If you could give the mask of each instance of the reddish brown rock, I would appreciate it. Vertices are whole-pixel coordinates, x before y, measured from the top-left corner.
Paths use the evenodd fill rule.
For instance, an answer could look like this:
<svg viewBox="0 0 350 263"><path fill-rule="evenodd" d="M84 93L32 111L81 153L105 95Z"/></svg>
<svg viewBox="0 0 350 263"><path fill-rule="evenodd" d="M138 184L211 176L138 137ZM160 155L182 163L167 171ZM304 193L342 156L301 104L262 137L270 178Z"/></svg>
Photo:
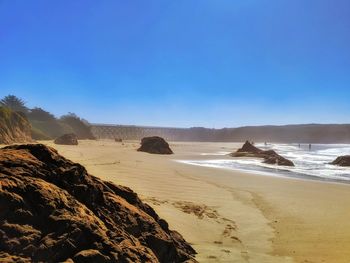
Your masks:
<svg viewBox="0 0 350 263"><path fill-rule="evenodd" d="M168 225L164 220L160 219L153 209L138 198L137 194L128 188L103 181L88 174L84 167L79 164L70 161L61 156L52 148L37 144L35 145L18 145L0 148L0 261L11 262L141 262L194 262L192 256L196 253L191 246L177 232L169 230Z"/></svg>
<svg viewBox="0 0 350 263"><path fill-rule="evenodd" d="M344 156L340 156L335 159L331 164L341 166L350 166L350 155L346 155Z"/></svg>
<svg viewBox="0 0 350 263"><path fill-rule="evenodd" d="M68 145L78 145L78 140L77 136L73 133L69 133L71 134L65 134L55 139L54 142L55 144Z"/></svg>
<svg viewBox="0 0 350 263"><path fill-rule="evenodd" d="M157 136L152 136L154 137L146 137L141 140L141 147L137 150L140 151L155 154L173 154L173 152L170 148L169 144L162 138Z"/></svg>
<svg viewBox="0 0 350 263"><path fill-rule="evenodd" d="M233 157L247 157L258 158L262 158L264 159L263 163L280 165L281 166L294 166L294 163L278 154L273 150L269 150L265 151L258 148L253 145L248 141L247 140L240 150L239 148L236 152L229 154Z"/></svg>

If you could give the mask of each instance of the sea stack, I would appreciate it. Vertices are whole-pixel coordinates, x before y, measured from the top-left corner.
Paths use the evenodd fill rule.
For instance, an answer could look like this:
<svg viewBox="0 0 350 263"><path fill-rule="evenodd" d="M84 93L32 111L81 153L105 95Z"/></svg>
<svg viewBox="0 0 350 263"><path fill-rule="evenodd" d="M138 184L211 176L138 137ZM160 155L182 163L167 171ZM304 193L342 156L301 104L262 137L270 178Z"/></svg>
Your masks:
<svg viewBox="0 0 350 263"><path fill-rule="evenodd" d="M140 151L145 152L153 154L173 154L173 152L170 148L169 144L162 138L157 136L152 136L154 137L146 137L141 140L141 147L137 150Z"/></svg>
<svg viewBox="0 0 350 263"><path fill-rule="evenodd" d="M128 188L103 181L87 173L86 169L79 164L66 159L57 153L55 149L39 144L10 146L0 149L0 242L1 246L0 261L5 262L196 262L193 258L195 251L182 237L179 233L169 230L167 222L160 218L152 208L140 200L137 194Z"/></svg>
<svg viewBox="0 0 350 263"><path fill-rule="evenodd" d="M345 156L340 156L336 158L332 163L331 161L331 164L345 167L350 166L350 155L343 155Z"/></svg>
<svg viewBox="0 0 350 263"><path fill-rule="evenodd" d="M54 142L55 144L68 145L78 145L78 140L77 136L73 133L68 133L70 134L65 134L55 139Z"/></svg>
<svg viewBox="0 0 350 263"><path fill-rule="evenodd" d="M278 154L273 150L267 150L265 151L258 148L248 141L246 141L242 147L235 152L230 154L230 156L235 157L247 157L258 158L262 158L264 159L263 163L270 164L275 164L281 166L294 166L294 163Z"/></svg>

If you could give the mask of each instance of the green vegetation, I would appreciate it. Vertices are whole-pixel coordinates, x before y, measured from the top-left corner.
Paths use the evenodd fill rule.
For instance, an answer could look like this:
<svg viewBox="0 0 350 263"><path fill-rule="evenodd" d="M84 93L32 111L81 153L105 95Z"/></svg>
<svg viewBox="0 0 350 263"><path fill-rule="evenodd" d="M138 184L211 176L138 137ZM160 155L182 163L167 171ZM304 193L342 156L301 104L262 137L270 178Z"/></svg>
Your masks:
<svg viewBox="0 0 350 263"><path fill-rule="evenodd" d="M74 133L78 136L79 139L94 139L94 137L92 133L89 125L82 119L73 113L68 113L70 114L65 115L60 118L60 121L73 129Z"/></svg>
<svg viewBox="0 0 350 263"><path fill-rule="evenodd" d="M28 119L32 127L31 132L32 138L36 140L44 140L53 139L67 133L75 133L79 139L95 139L91 132L89 123L79 117L73 113L69 113L65 115L58 119L54 115L47 111L41 108L37 107L30 109L26 107L25 102L21 99L13 95L9 95L0 100L0 105L5 106L1 108L5 115L6 113L6 108L11 109L16 112L23 117Z"/></svg>
<svg viewBox="0 0 350 263"><path fill-rule="evenodd" d="M30 124L27 119L24 113L14 111L9 108L0 105L0 144L7 144L15 142L24 142L31 141L30 130L31 129Z"/></svg>
<svg viewBox="0 0 350 263"><path fill-rule="evenodd" d="M50 137L45 134L40 130L33 127L31 129L31 137L35 140L49 140L52 138Z"/></svg>
<svg viewBox="0 0 350 263"><path fill-rule="evenodd" d="M9 108L14 111L17 112L21 112L26 113L28 112L28 108L25 106L25 102L21 99L13 95L8 95L1 99L0 102L0 106L3 106Z"/></svg>
<svg viewBox="0 0 350 263"><path fill-rule="evenodd" d="M19 121L21 122L25 122L27 121L25 115L24 115L19 112L15 112L9 108L2 106L0 106L0 123L5 125L9 127L11 127L14 121L15 122Z"/></svg>
<svg viewBox="0 0 350 263"><path fill-rule="evenodd" d="M43 138L43 136L39 136L41 132L41 134L45 135L48 139L53 139L66 133L74 133L74 129L68 125L55 118L55 116L48 112L40 108L36 107L36 108L30 110L27 115L30 122L33 128L33 134L36 138L34 139L40 139L37 137Z"/></svg>

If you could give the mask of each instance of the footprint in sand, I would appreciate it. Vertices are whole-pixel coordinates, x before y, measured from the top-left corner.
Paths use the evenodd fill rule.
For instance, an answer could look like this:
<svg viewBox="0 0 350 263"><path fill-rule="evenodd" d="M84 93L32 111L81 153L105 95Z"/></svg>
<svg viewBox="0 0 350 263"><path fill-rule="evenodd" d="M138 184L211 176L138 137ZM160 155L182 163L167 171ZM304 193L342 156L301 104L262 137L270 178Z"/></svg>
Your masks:
<svg viewBox="0 0 350 263"><path fill-rule="evenodd" d="M193 214L199 218L200 219L202 219L206 217L212 219L216 219L220 216L219 215L216 210L205 205L201 204L196 204L191 202L185 201L177 201L172 203L174 207L178 208L179 209L183 212L189 214Z"/></svg>

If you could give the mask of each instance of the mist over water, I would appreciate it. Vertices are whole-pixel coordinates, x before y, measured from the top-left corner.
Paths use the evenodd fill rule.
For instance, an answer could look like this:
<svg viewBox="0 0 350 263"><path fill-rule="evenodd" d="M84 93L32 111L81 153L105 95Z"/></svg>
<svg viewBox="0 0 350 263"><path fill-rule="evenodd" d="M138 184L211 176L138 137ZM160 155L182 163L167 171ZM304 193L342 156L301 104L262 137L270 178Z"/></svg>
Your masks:
<svg viewBox="0 0 350 263"><path fill-rule="evenodd" d="M271 165L262 163L262 159L250 158L240 158L210 159L210 154L206 153L201 155L208 156L208 160L192 160L180 161L184 163L209 167L222 168L240 170L263 173L271 175L277 175L298 178L314 179L318 180L346 182L350 184L350 168L346 167L341 167L329 164L339 156L344 155L350 155L350 144L313 144L310 150L308 144L300 144L300 148L298 144L259 144L258 142L257 147L265 150L272 149L282 156L287 158L294 162L295 167L290 167ZM220 155L223 156L228 154L224 152L212 153L212 157Z"/></svg>

